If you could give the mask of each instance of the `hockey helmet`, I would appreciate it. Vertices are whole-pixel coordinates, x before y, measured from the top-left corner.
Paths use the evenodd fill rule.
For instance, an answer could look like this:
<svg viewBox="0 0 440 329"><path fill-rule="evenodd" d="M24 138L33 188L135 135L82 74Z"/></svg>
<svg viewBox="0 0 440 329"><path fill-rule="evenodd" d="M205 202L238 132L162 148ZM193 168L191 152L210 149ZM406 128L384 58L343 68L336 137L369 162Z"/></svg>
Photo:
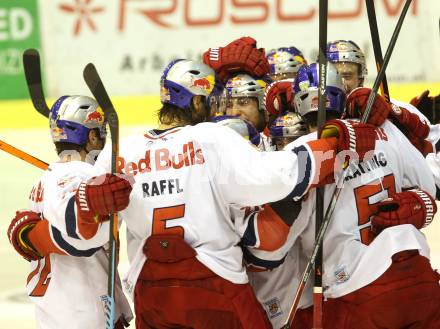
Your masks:
<svg viewBox="0 0 440 329"><path fill-rule="evenodd" d="M271 138L275 140L279 138L288 138L292 140L309 133L309 128L307 124L301 116L296 113L291 112L287 112L287 113L276 118L270 127L270 134Z"/></svg>
<svg viewBox="0 0 440 329"><path fill-rule="evenodd" d="M223 96L227 103L227 99L232 98L238 98L245 97L256 98L258 102L258 107L259 111L264 111L265 109L264 99L265 89L268 83L265 79L257 79L247 74L237 74L227 80L224 91L223 92Z"/></svg>
<svg viewBox="0 0 440 329"><path fill-rule="evenodd" d="M87 144L89 131L93 129L98 129L102 140L106 137L106 122L103 110L99 106L97 102L93 98L86 96L62 96L55 102L50 111L49 121L51 132L53 142L65 142L80 145Z"/></svg>
<svg viewBox="0 0 440 329"><path fill-rule="evenodd" d="M223 115L219 116L216 116L211 119L211 121L230 128L235 131L243 137L248 140L254 145L258 147L261 142L261 137L259 133L253 125L247 121L235 116Z"/></svg>
<svg viewBox="0 0 440 329"><path fill-rule="evenodd" d="M294 83L294 105L298 114L302 116L307 116L309 113L318 112L318 98L319 72L317 63L313 63L310 65L305 65L300 68ZM334 112L339 115L343 113L345 105L346 96L340 75L333 64L328 63L327 68L326 97L326 110Z"/></svg>
<svg viewBox="0 0 440 329"><path fill-rule="evenodd" d="M270 75L279 75L287 73L297 73L299 69L302 65L307 64L307 62L304 56L300 50L295 47L281 47L270 51L267 56L267 59L270 65Z"/></svg>
<svg viewBox="0 0 440 329"><path fill-rule="evenodd" d="M189 108L193 97L197 95L205 96L207 104L209 104L209 99L211 95L219 91L219 84L216 79L215 73L213 69L203 63L191 60L179 59L171 62L168 65L165 69L161 78L161 90L160 94L161 102L172 104L180 108L185 109Z"/></svg>
<svg viewBox="0 0 440 329"><path fill-rule="evenodd" d="M365 57L364 53L356 43L350 40L336 40L327 44L327 58L329 62L336 63L347 62L359 64L361 68L360 73L361 73L361 77L365 77L368 73Z"/></svg>

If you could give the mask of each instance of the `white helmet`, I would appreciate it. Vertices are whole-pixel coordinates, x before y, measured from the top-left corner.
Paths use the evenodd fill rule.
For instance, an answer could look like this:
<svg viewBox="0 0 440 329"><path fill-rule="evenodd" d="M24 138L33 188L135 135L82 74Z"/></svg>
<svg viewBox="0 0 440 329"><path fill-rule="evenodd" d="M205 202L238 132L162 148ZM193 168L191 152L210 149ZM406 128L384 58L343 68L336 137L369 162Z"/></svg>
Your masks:
<svg viewBox="0 0 440 329"><path fill-rule="evenodd" d="M86 96L61 96L54 104L51 109L49 118L52 140L55 142L65 142L80 145L87 143L89 131L96 128L99 129L101 139L106 137L106 122L103 110L99 106L97 102L93 98Z"/></svg>
<svg viewBox="0 0 440 329"><path fill-rule="evenodd" d="M327 60L333 63L348 62L359 64L361 67L361 77L367 76L368 72L366 64L365 56L361 49L356 43L350 40L336 40L327 44Z"/></svg>
<svg viewBox="0 0 440 329"><path fill-rule="evenodd" d="M294 83L294 105L296 110L299 115L304 116L312 112L318 112L318 98L319 76L319 70L317 62L310 65L305 65L300 68ZM326 84L326 111L331 111L342 115L345 107L346 93L342 81L342 79L335 67L333 63L328 63L327 67Z"/></svg>
<svg viewBox="0 0 440 329"><path fill-rule="evenodd" d="M161 78L161 92L160 94L162 103L169 103L183 109L189 108L193 96L198 95L204 96L208 99L214 91L219 87L215 77L215 73L213 69L203 63L191 60L178 59L171 62L165 69Z"/></svg>
<svg viewBox="0 0 440 329"><path fill-rule="evenodd" d="M289 73L296 73L302 65L307 64L307 62L304 56L301 51L297 48L292 46L293 47L284 47L273 49L268 53L267 57L270 67L270 74L274 75L278 74Z"/></svg>
<svg viewBox="0 0 440 329"><path fill-rule="evenodd" d="M224 93L224 97L228 98L230 97L234 98L243 97L252 97L257 98L258 102L258 107L260 111L264 111L265 109L264 97L265 93L265 89L267 85L267 82L261 79L256 79L251 76L247 74L236 74L226 82Z"/></svg>

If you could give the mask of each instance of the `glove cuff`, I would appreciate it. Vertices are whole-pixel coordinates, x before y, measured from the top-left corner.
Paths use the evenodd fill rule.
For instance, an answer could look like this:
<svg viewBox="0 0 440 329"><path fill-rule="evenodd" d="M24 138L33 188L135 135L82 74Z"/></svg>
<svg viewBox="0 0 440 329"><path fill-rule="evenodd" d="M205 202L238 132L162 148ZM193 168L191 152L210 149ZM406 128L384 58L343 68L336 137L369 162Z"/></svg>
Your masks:
<svg viewBox="0 0 440 329"><path fill-rule="evenodd" d="M421 227L423 228L427 226L433 221L435 213L436 213L437 209L435 202L431 196L429 194L422 190L418 189L413 189L415 190L411 190L419 200L423 205L424 203L425 217L425 222L423 226Z"/></svg>
<svg viewBox="0 0 440 329"><path fill-rule="evenodd" d="M98 223L100 220L100 216L90 209L90 207L87 198L87 184L84 180L79 186L76 195L75 200L77 207L78 212L82 220L87 223Z"/></svg>

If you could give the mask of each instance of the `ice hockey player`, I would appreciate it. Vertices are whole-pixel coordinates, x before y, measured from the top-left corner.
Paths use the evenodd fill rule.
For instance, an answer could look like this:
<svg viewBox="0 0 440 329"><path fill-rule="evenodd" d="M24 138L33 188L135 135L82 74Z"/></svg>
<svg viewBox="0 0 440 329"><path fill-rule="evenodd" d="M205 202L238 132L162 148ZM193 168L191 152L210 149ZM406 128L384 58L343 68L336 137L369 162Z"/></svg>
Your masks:
<svg viewBox="0 0 440 329"><path fill-rule="evenodd" d="M380 99L374 103L373 110L375 120L380 125L374 153L369 160L350 163L342 192L324 241L324 267L323 281L325 301L324 306L324 327L345 328L404 328L416 324L421 328L434 328L438 326L440 297L439 277L429 264L429 250L425 237L418 230L431 222L436 211L435 202L431 196L435 191L434 182L423 158L396 127L383 117L380 123L380 111L384 101ZM281 324L286 320L286 313L292 302L299 278L292 280L292 272L301 275L302 270L298 270L298 264L305 264L304 256L309 257L314 243L315 228L314 224L315 194L313 190L303 202L301 210L291 230L296 233L289 236L289 244L297 246L289 250L294 254L284 264L272 273L276 274L272 280L279 289L270 291L270 281L258 280L261 287L255 286L258 297L265 295L262 301L276 311L272 313L272 323ZM311 307L297 313L293 328L310 328L312 324ZM335 187L328 184L325 189L324 209L326 209ZM307 289L302 304L304 308L311 303L311 290ZM348 108L352 107L354 101L361 107L366 104L348 97ZM303 82L298 74L298 85Z"/></svg>
<svg viewBox="0 0 440 329"><path fill-rule="evenodd" d="M270 68L265 55L264 49L257 49L255 40L249 37L243 37L232 42L225 47L211 48L203 54L204 62L215 70L225 87L221 101L221 108L220 112L227 115L238 116L242 119L252 124L261 134L261 149L266 151L271 149L271 144L266 130L268 118L264 105L264 95L267 84L271 82L268 75Z"/></svg>
<svg viewBox="0 0 440 329"><path fill-rule="evenodd" d="M105 328L106 320L101 297L107 294L107 279L108 257L103 247L108 240L108 223L98 224L94 222L94 215L105 217L111 212L123 209L128 203L128 196L131 186L124 179L109 175L95 187L90 185L85 190L79 189L81 182L92 177L94 173L93 161L105 144L106 126L103 112L94 99L86 96L63 96L56 101L50 111L50 127L52 139L60 158L58 162L52 163L30 192L29 210L17 212L8 229L8 238L17 252L31 263L32 270L27 279L27 291L30 298L36 306L36 319L37 327L46 329L73 328ZM117 321L115 328L122 329L133 316L118 279L116 290ZM93 217L78 210L81 193L86 193L90 199L89 207Z"/></svg>
<svg viewBox="0 0 440 329"><path fill-rule="evenodd" d="M279 328L283 325L299 280L304 263L308 256L302 250L300 239L296 241L298 236L306 226L308 220L297 223L299 214L301 210L301 204L289 204L289 216L294 215L287 242L284 246L273 252L262 251L250 247L245 253L247 265L252 269L262 269L266 268L272 271L249 272L250 282L260 302L263 306L274 328ZM318 79L317 66L314 62L311 66L306 65L301 67L298 73L295 94L295 110L297 115L300 113L304 115L308 130L312 128L316 132L316 122L318 106ZM345 94L341 78L333 65L329 63L327 71L327 105L326 109L327 117L334 119L339 118L344 111L345 101ZM317 135L309 134L298 137L297 141L306 141L315 139ZM278 94L273 94L272 100L279 98ZM306 300L303 305L309 306L310 302ZM299 88L299 81L304 88ZM304 98L304 105L299 101ZM286 148L291 149L290 143ZM266 98L267 103L270 98ZM265 105L269 107L270 103Z"/></svg>
<svg viewBox="0 0 440 329"><path fill-rule="evenodd" d="M347 95L355 88L363 86L365 78L368 73L364 53L356 43L350 40L338 40L327 43L327 58L329 62L333 63L341 76Z"/></svg>
<svg viewBox="0 0 440 329"><path fill-rule="evenodd" d="M368 72L364 54L357 44L350 40L338 40L327 43L327 60L335 65L342 78L347 95L353 91L352 96L353 99L366 99L370 92L370 88L363 88L365 78ZM426 116L413 105L398 100L390 99L392 107L386 106L382 106L381 116L389 118L408 138L415 147L425 156L433 150L440 136L436 129L429 128L430 122Z"/></svg>
<svg viewBox="0 0 440 329"><path fill-rule="evenodd" d="M247 275L242 263L242 252L238 244L241 238L237 223L232 222L229 210L231 205L256 206L287 197L298 198L308 191L316 175L316 184L321 176L332 175L333 165L332 159L323 162L318 167L313 150L343 150L350 142L343 123L336 132L339 136L304 144L292 152L260 152L231 129L207 122L194 125L187 113L192 110L203 112L212 86L205 82L194 84L194 81L208 81L215 71L200 63L182 60L171 63L165 70L161 80L163 106L159 114L162 123L164 118L176 118L175 123L168 121L158 129L149 131L145 135L133 136L121 141L118 168L124 173L134 177L133 190L128 208L119 213L135 238L143 241L132 263L128 276L125 281L127 290L134 295L137 328L165 328L180 327L203 328L269 328L270 324L248 283ZM363 153L373 148L372 134L374 129L370 126L354 124L356 141L361 141L362 148L357 150ZM95 166L106 172L109 165L110 149L107 145L99 156Z"/></svg>
<svg viewBox="0 0 440 329"><path fill-rule="evenodd" d="M299 69L303 65L308 63L300 50L295 47L291 46L292 47L281 47L276 49L272 49L267 55L267 59L270 66L270 76L273 81L277 81L287 79L294 79Z"/></svg>

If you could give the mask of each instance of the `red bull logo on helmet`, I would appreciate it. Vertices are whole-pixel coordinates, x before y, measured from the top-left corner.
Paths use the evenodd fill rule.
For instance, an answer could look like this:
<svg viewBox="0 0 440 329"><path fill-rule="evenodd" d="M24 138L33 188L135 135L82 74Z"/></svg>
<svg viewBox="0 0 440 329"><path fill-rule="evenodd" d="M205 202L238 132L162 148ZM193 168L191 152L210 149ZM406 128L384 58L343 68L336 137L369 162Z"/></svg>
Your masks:
<svg viewBox="0 0 440 329"><path fill-rule="evenodd" d="M210 75L207 76L203 78L193 79L191 84L191 88L192 87L203 89L207 91L210 94L213 89L215 84L215 80L214 76Z"/></svg>
<svg viewBox="0 0 440 329"><path fill-rule="evenodd" d="M226 88L233 88L240 87L242 85L242 81L243 81L240 76L236 76L238 77L233 77L233 78L228 80L226 86Z"/></svg>
<svg viewBox="0 0 440 329"><path fill-rule="evenodd" d="M103 110L99 107L93 112L89 113L84 121L84 123L88 123L93 122L99 124L103 124L104 122L104 114Z"/></svg>
<svg viewBox="0 0 440 329"><path fill-rule="evenodd" d="M268 60L270 64L280 64L285 62L289 60L290 54L287 52L281 51L283 52L277 52L275 53L271 56L269 56Z"/></svg>
<svg viewBox="0 0 440 329"><path fill-rule="evenodd" d="M317 96L315 97L313 97L311 101L311 109L316 110L318 110L319 106L319 97ZM328 97L326 97L326 105L325 103L326 108L329 108L331 104L330 105L330 101Z"/></svg>
<svg viewBox="0 0 440 329"><path fill-rule="evenodd" d="M60 128L55 126L51 128L51 134L54 141L58 141L63 140L67 138L67 135L64 129Z"/></svg>

